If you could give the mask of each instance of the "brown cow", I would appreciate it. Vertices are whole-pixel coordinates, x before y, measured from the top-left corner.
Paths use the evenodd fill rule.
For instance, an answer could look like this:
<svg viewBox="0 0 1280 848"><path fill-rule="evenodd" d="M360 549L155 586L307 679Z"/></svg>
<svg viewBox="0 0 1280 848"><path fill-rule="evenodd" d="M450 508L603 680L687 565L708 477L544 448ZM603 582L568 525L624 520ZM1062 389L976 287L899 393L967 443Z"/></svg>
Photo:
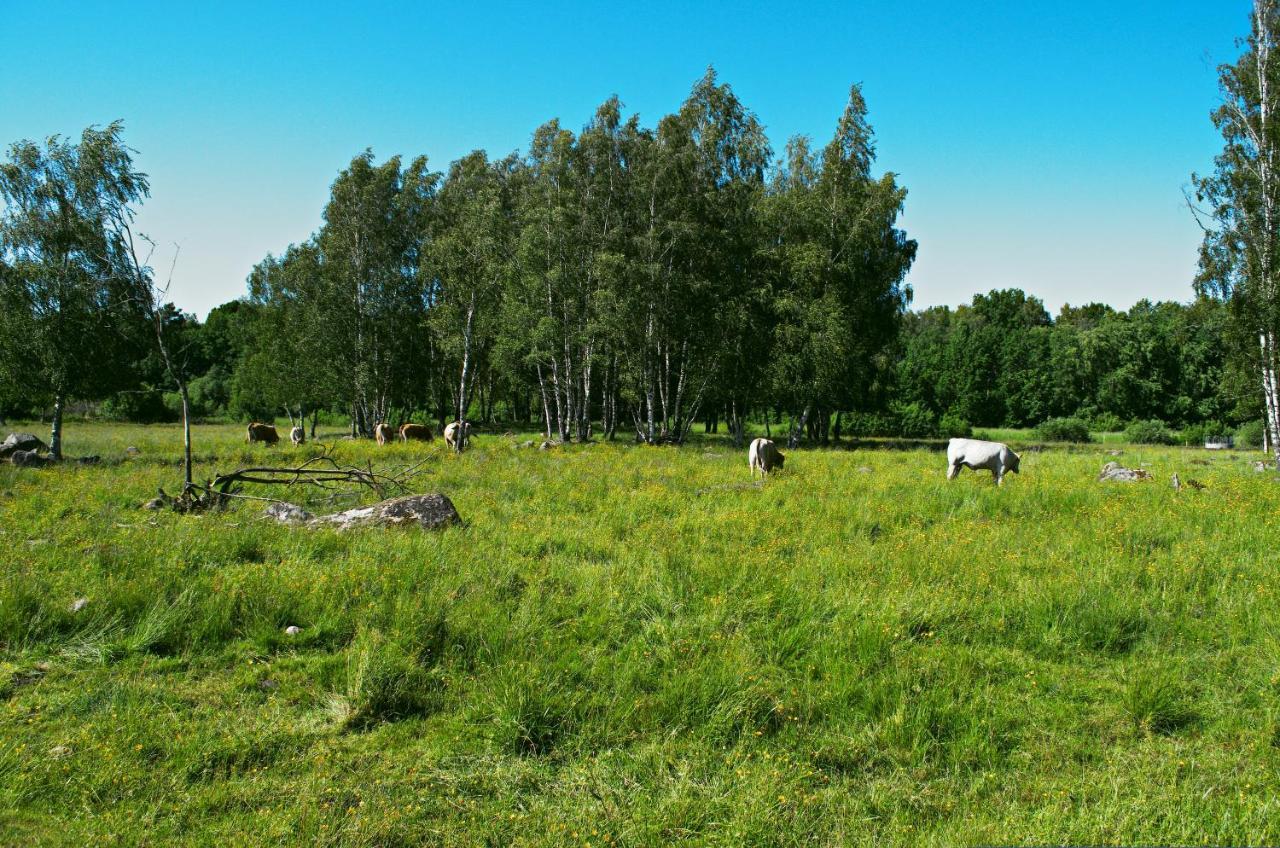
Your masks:
<svg viewBox="0 0 1280 848"><path fill-rule="evenodd" d="M767 476L774 468L783 469L785 461L785 455L780 452L772 440L757 437L751 444L749 448L749 467L753 478L757 470L761 471L762 477Z"/></svg>
<svg viewBox="0 0 1280 848"><path fill-rule="evenodd" d="M426 425L409 423L404 423L399 429L399 437L401 442L407 442L411 440L430 441L433 439L433 433L430 427Z"/></svg>
<svg viewBox="0 0 1280 848"><path fill-rule="evenodd" d="M384 422L380 422L375 425L374 432L376 441L379 446L384 446L390 441L393 431L391 427Z"/></svg>
<svg viewBox="0 0 1280 848"><path fill-rule="evenodd" d="M262 442L269 444L276 444L279 440L279 436L275 426L271 424L267 424L256 422L251 422L247 428L247 443Z"/></svg>

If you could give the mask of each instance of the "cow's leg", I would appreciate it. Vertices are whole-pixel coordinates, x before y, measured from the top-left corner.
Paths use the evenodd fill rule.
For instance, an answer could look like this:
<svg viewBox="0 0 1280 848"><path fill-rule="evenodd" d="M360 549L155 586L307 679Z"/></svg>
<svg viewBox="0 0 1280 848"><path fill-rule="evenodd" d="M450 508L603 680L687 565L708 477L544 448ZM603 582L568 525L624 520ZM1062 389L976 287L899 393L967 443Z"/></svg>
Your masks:
<svg viewBox="0 0 1280 848"><path fill-rule="evenodd" d="M993 478L997 486L1001 486L1003 482L1003 466L998 463L992 469Z"/></svg>
<svg viewBox="0 0 1280 848"><path fill-rule="evenodd" d="M953 480L958 474L961 467L961 463L953 463L948 467L947 480Z"/></svg>

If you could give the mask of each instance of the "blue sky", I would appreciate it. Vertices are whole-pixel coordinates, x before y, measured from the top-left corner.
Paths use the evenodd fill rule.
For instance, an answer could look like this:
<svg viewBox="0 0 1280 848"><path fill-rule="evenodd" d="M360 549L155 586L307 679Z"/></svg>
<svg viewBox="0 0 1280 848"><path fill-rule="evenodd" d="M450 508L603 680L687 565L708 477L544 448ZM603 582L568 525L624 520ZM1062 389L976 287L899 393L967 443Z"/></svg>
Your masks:
<svg viewBox="0 0 1280 848"><path fill-rule="evenodd" d="M1208 170L1219 144L1207 115L1217 101L1216 65L1236 56L1235 38L1247 31L1249 0L1137 2L852 2L825 4L577 4L73 3L0 1L0 143L66 133L121 117L154 193L140 216L142 228L164 245L182 245L172 292L180 306L199 313L242 294L252 264L306 237L318 226L329 183L350 158L370 146L378 156L427 154L437 170L475 147L499 154L525 147L535 126L555 116L577 128L614 92L648 126L677 106L709 64L765 124L776 151L795 133L828 139L853 81L863 83L878 141L878 168L897 172L909 192L903 224L921 248L910 278L917 306L960 303L992 287L1021 286L1051 307L1100 300L1125 308L1140 298L1188 300L1200 235L1181 197L1191 172Z"/></svg>

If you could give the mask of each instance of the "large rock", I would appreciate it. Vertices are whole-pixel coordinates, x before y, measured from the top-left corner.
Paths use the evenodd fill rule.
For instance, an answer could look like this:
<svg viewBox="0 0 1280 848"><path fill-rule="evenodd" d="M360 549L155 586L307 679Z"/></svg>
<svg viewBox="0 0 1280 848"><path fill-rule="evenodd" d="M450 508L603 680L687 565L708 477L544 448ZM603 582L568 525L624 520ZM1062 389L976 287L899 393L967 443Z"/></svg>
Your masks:
<svg viewBox="0 0 1280 848"><path fill-rule="evenodd" d="M48 446L33 434L25 433L10 433L0 445L0 459L9 458L15 451L42 452L48 452Z"/></svg>
<svg viewBox="0 0 1280 848"><path fill-rule="evenodd" d="M1132 469L1124 467L1116 462L1108 462L1103 468L1098 478L1099 481L1132 482L1151 480L1151 474L1144 469Z"/></svg>
<svg viewBox="0 0 1280 848"><path fill-rule="evenodd" d="M370 526L381 527L417 526L423 529L435 529L462 522L460 516L447 496L441 494L408 495L368 506L356 508L329 515L314 517L293 504L271 504L267 509L268 516L282 522L311 528L330 527L341 529Z"/></svg>

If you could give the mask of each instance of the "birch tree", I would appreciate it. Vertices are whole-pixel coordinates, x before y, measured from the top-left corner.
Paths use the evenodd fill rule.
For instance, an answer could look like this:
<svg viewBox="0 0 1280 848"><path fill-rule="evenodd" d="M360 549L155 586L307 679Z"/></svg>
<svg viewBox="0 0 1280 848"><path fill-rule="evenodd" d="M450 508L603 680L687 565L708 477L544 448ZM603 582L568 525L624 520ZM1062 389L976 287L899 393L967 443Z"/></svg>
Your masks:
<svg viewBox="0 0 1280 848"><path fill-rule="evenodd" d="M1196 281L1197 290L1228 299L1237 331L1253 340L1253 359L1261 382L1265 431L1276 465L1280 469L1280 402L1277 370L1280 366L1280 295L1277 291L1277 263L1280 244L1280 96L1280 5L1274 0L1255 0L1250 18L1250 33L1242 43L1244 50L1235 63L1219 66L1217 75L1223 103L1212 113L1213 122L1223 137L1223 149L1214 162L1214 173L1204 177L1192 176L1198 203L1203 206L1205 235L1200 252L1200 271Z"/></svg>
<svg viewBox="0 0 1280 848"><path fill-rule="evenodd" d="M1 279L8 316L0 330L0 355L21 363L21 379L28 383L27 392L53 404L49 451L56 459L62 456L64 410L69 399L98 399L117 389L128 371L132 303L127 278L120 275L120 246L112 241L107 220L146 197L149 189L146 175L133 169L131 152L122 141L123 125L117 121L104 128L86 128L77 144L54 135L42 146L28 140L11 145L7 162L0 164L0 195L5 207L0 219L0 258L9 268Z"/></svg>

